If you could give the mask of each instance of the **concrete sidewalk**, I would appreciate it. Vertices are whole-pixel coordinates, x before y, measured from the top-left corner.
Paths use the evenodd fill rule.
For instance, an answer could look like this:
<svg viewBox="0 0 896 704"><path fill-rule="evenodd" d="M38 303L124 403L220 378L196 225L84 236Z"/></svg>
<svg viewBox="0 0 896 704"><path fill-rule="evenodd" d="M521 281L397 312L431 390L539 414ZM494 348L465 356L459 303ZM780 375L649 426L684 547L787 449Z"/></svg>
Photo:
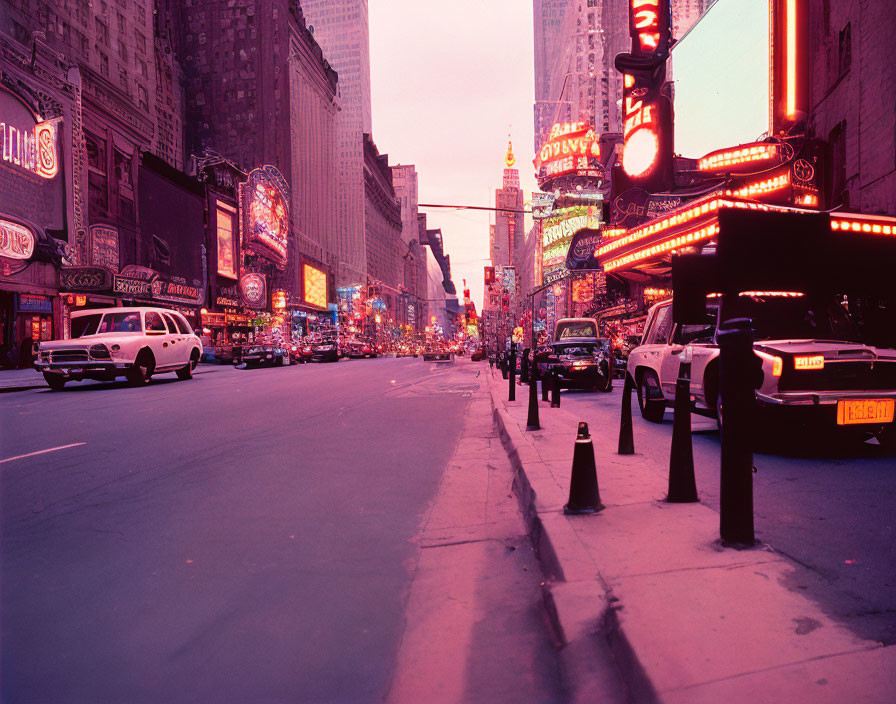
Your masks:
<svg viewBox="0 0 896 704"><path fill-rule="evenodd" d="M48 388L41 374L32 368L24 369L8 369L0 370L0 393L4 393L34 389ZM221 365L200 363L193 374L201 374L219 371L230 368L230 365ZM88 381L78 383L108 383Z"/></svg>
<svg viewBox="0 0 896 704"><path fill-rule="evenodd" d="M574 440L579 418L539 400L542 430L527 432L528 386L517 387L515 403L507 402L507 381L492 371L486 373L493 399L495 423L518 473L518 493L545 572L553 578L545 585L545 599L562 643L577 701L594 701L600 694L590 674L593 659L608 644L629 688L632 701L697 703L782 702L893 702L896 689L896 648L861 639L826 616L814 602L785 586L803 567L776 553L771 545L740 551L719 544L719 514L703 504L666 504L668 468L642 455L616 455L618 428L592 428L601 501L607 507L596 515L566 516L561 509L568 499Z"/></svg>

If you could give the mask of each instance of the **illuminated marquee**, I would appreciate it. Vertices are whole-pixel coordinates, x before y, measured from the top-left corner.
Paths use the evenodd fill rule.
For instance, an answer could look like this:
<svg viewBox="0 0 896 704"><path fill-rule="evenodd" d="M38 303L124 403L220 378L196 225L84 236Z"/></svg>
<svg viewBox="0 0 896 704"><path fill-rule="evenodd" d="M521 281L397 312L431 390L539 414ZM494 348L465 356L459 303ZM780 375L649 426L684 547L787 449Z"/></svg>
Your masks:
<svg viewBox="0 0 896 704"><path fill-rule="evenodd" d="M768 162L780 162L780 152L778 145L769 143L755 143L742 145L732 148L714 151L698 160L698 170L711 172L718 171L723 171L727 172L743 170L757 170L768 167Z"/></svg>
<svg viewBox="0 0 896 704"><path fill-rule="evenodd" d="M542 238L542 243L546 250L551 245L556 242L570 238L579 230L585 228L597 228L599 224L597 217L589 215L574 217L564 220L557 225L551 227L545 228Z"/></svg>
<svg viewBox="0 0 896 704"><path fill-rule="evenodd" d="M896 236L896 218L890 218L878 216L870 216L855 214L836 214L831 216L830 226L833 231L848 231L887 236Z"/></svg>

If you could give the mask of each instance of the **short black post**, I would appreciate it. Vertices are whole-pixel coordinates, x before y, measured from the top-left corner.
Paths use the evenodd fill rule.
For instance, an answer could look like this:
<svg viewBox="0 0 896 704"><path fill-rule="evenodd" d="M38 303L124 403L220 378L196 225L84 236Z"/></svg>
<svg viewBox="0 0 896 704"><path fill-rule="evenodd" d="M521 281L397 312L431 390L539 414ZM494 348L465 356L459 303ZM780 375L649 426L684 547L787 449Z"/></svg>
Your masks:
<svg viewBox="0 0 896 704"><path fill-rule="evenodd" d="M539 413L537 393L537 382L533 379L529 385L529 401L526 431L540 430Z"/></svg>
<svg viewBox="0 0 896 704"><path fill-rule="evenodd" d="M720 349L720 381L722 424L721 443L720 528L722 542L752 546L755 542L753 508L752 466L753 462L752 441L752 408L754 401L756 357L752 345L752 320L744 318L725 320L719 326L718 341Z"/></svg>
<svg viewBox="0 0 896 704"><path fill-rule="evenodd" d="M526 348L522 351L520 375L520 382L525 384L530 382L530 373L528 355L530 349Z"/></svg>
<svg viewBox="0 0 896 704"><path fill-rule="evenodd" d="M542 401L549 402L549 393L552 379L549 369L542 376L541 380L542 384L541 388L542 390Z"/></svg>
<svg viewBox="0 0 896 704"><path fill-rule="evenodd" d="M579 422L575 445L568 503L563 508L565 514L593 514L603 509L599 494L593 445L587 423Z"/></svg>
<svg viewBox="0 0 896 704"><path fill-rule="evenodd" d="M621 455L630 455L635 454L633 439L633 429L631 403L631 397L634 385L631 375L626 371L622 398L619 440L617 453Z"/></svg>
<svg viewBox="0 0 896 704"><path fill-rule="evenodd" d="M515 401L515 389L516 367L516 352L513 343L511 343L511 349L509 357L509 366L508 370L509 382L509 393L508 400L512 402Z"/></svg>
<svg viewBox="0 0 896 704"><path fill-rule="evenodd" d="M501 369L503 379L508 379L508 374L507 357L505 352L499 352L499 365Z"/></svg>
<svg viewBox="0 0 896 704"><path fill-rule="evenodd" d="M551 408L560 408L560 391L561 393L559 375L555 368L552 372L551 395Z"/></svg>
<svg viewBox="0 0 896 704"><path fill-rule="evenodd" d="M680 354L679 376L676 383L673 429L670 457L669 480L667 501L677 503L697 502L698 498L695 480L691 428L690 382L691 348L686 348Z"/></svg>

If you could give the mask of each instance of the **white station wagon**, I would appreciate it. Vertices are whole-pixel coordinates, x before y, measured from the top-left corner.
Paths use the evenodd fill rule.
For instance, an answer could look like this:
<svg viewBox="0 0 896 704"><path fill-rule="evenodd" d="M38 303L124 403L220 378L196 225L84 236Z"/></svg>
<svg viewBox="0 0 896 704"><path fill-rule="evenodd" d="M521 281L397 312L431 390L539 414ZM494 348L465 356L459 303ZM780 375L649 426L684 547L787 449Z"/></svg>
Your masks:
<svg viewBox="0 0 896 704"><path fill-rule="evenodd" d="M87 379L110 381L124 376L133 385L146 385L155 373L176 372L179 379L190 379L202 353L201 342L182 315L173 310L151 307L130 307L76 311L71 316L71 339L40 342L34 366L44 377L51 389L61 390L66 382Z"/></svg>

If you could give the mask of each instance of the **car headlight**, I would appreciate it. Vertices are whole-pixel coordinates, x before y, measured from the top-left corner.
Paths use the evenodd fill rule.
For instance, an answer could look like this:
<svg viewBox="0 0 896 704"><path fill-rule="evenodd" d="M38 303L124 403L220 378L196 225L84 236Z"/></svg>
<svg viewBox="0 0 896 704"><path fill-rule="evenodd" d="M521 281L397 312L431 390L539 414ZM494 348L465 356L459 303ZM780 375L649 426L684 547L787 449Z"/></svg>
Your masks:
<svg viewBox="0 0 896 704"><path fill-rule="evenodd" d="M110 349L111 357L115 359L119 359L124 358L125 354L124 350L117 344L113 344Z"/></svg>
<svg viewBox="0 0 896 704"><path fill-rule="evenodd" d="M97 344L90 347L88 352L90 357L96 359L110 359L111 357L110 351L105 345L101 344Z"/></svg>

